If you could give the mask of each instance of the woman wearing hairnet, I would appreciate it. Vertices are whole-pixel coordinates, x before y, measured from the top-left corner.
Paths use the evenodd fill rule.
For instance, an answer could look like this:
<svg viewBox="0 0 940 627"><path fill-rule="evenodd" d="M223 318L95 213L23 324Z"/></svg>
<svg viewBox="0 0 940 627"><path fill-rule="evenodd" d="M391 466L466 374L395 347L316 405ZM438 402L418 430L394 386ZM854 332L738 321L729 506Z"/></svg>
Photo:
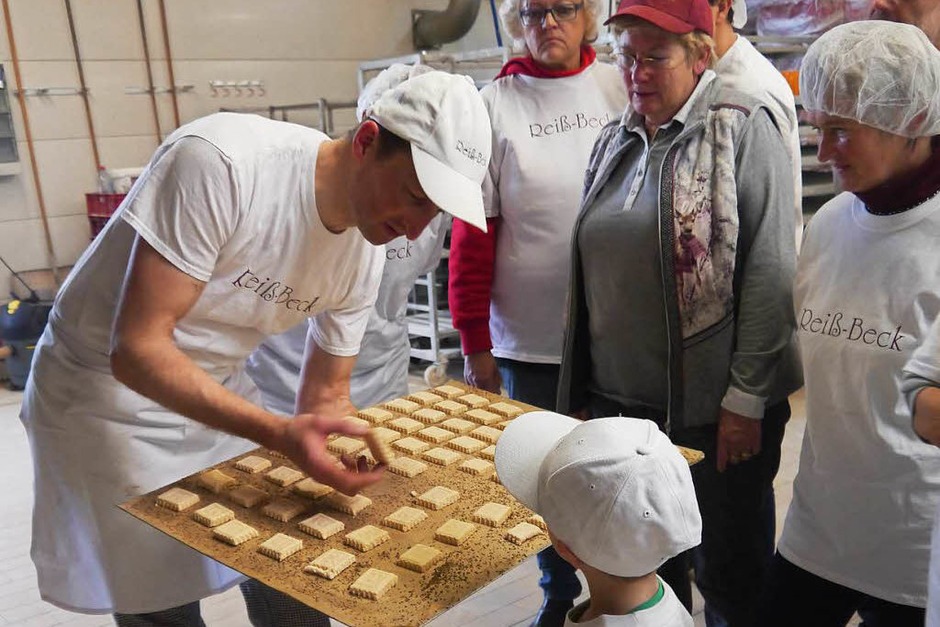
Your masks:
<svg viewBox="0 0 940 627"><path fill-rule="evenodd" d="M825 205L808 225L794 289L795 309L806 384L807 425L794 492L758 624L762 626L844 626L857 611L866 627L924 625L932 517L940 501L940 454L915 434L910 408L901 391L902 368L923 341L940 311L940 164L940 55L921 31L913 26L876 21L845 24L820 37L809 49L803 62L800 81L804 107L819 132L819 159L830 163L844 192Z"/></svg>

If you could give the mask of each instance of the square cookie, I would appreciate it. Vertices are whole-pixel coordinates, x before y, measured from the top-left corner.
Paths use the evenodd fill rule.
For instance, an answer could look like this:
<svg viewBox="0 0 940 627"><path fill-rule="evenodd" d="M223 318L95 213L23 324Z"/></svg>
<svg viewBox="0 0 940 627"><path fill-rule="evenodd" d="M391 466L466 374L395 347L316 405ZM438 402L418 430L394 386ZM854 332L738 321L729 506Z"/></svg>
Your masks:
<svg viewBox="0 0 940 627"><path fill-rule="evenodd" d="M344 543L362 552L366 552L378 546L391 539L391 537L388 532L378 527L371 525L366 525L347 534L344 539Z"/></svg>
<svg viewBox="0 0 940 627"><path fill-rule="evenodd" d="M478 528L475 524L455 519L450 519L435 531L434 539L438 541L455 546L459 546L465 542Z"/></svg>
<svg viewBox="0 0 940 627"><path fill-rule="evenodd" d="M365 439L368 446L368 457L371 457L370 463L375 464L376 462L388 465L395 457L395 454L387 441L383 440L377 429L372 429L366 434Z"/></svg>
<svg viewBox="0 0 940 627"><path fill-rule="evenodd" d="M451 416L458 416L464 413L469 409L467 405L461 403L454 400L447 399L434 405L434 409L441 411Z"/></svg>
<svg viewBox="0 0 940 627"><path fill-rule="evenodd" d="M508 531L505 538L514 544L521 545L544 532L537 526L527 522L520 522Z"/></svg>
<svg viewBox="0 0 940 627"><path fill-rule="evenodd" d="M435 444L438 444L450 439L455 435L451 432L435 426L430 426L423 429L416 434L419 438Z"/></svg>
<svg viewBox="0 0 940 627"><path fill-rule="evenodd" d="M472 454L486 447L488 443L468 436L459 436L447 442L446 446L466 454Z"/></svg>
<svg viewBox="0 0 940 627"><path fill-rule="evenodd" d="M379 424L388 420L394 417L393 413L378 407L372 407L358 411L358 416L374 424Z"/></svg>
<svg viewBox="0 0 940 627"><path fill-rule="evenodd" d="M465 418L469 419L478 424L483 425L493 425L503 420L503 417L499 415L484 409L470 409L462 415Z"/></svg>
<svg viewBox="0 0 940 627"><path fill-rule="evenodd" d="M501 504L492 502L488 502L473 512L471 519L479 523L495 528L501 526L509 517L511 513L511 507Z"/></svg>
<svg viewBox="0 0 940 627"><path fill-rule="evenodd" d="M216 469L199 474L198 482L200 486L216 494L218 494L237 483L236 479Z"/></svg>
<svg viewBox="0 0 940 627"><path fill-rule="evenodd" d="M319 539L326 539L344 530L345 526L343 522L321 513L318 513L313 516L306 519L298 523L298 528L305 533Z"/></svg>
<svg viewBox="0 0 940 627"><path fill-rule="evenodd" d="M157 506L179 512L183 511L199 502L200 498L198 495L182 488L174 487L158 495L156 502Z"/></svg>
<svg viewBox="0 0 940 627"><path fill-rule="evenodd" d="M318 499L335 491L333 487L320 483L308 477L294 484L292 488L294 492L304 497L311 499Z"/></svg>
<svg viewBox="0 0 940 627"><path fill-rule="evenodd" d="M443 421L439 424L439 427L457 434L465 434L467 433L477 426L476 423L460 418L450 418Z"/></svg>
<svg viewBox="0 0 940 627"><path fill-rule="evenodd" d="M349 590L352 595L372 600L376 600L380 598L391 588L397 584L398 578L395 574L373 568L369 568L350 586Z"/></svg>
<svg viewBox="0 0 940 627"><path fill-rule="evenodd" d="M473 437L491 444L496 444L500 436L502 435L502 431L494 427L488 426L479 426L471 431L470 434Z"/></svg>
<svg viewBox="0 0 940 627"><path fill-rule="evenodd" d="M513 418L525 412L523 409L513 404L501 401L492 404L487 407L488 411L495 413L506 418Z"/></svg>
<svg viewBox="0 0 940 627"><path fill-rule="evenodd" d="M422 408L422 407L419 403L403 398L398 398L388 402L383 406L389 410L402 414L410 414Z"/></svg>
<svg viewBox="0 0 940 627"><path fill-rule="evenodd" d="M261 509L264 515L281 522L287 522L307 509L305 504L291 499L278 498L273 500Z"/></svg>
<svg viewBox="0 0 940 627"><path fill-rule="evenodd" d="M235 513L230 509L218 503L212 503L193 512L193 519L204 526L212 528L229 521L235 519Z"/></svg>
<svg viewBox="0 0 940 627"><path fill-rule="evenodd" d="M496 445L491 445L480 450L478 454L481 458L492 461L495 460L495 455Z"/></svg>
<svg viewBox="0 0 940 627"><path fill-rule="evenodd" d="M213 529L213 537L226 543L232 546L237 546L249 540L258 536L259 532L254 528L238 520L232 520L218 526Z"/></svg>
<svg viewBox="0 0 940 627"><path fill-rule="evenodd" d="M430 450L422 454L422 458L425 460L440 466L448 466L462 459L463 455L454 450L438 447Z"/></svg>
<svg viewBox="0 0 940 627"><path fill-rule="evenodd" d="M430 444L424 441L414 437L404 437L392 443L392 447L405 453L414 455L425 451L430 448Z"/></svg>
<svg viewBox="0 0 940 627"><path fill-rule="evenodd" d="M326 579L332 580L355 562L355 555L338 549L329 549L304 567L305 572L317 575Z"/></svg>
<svg viewBox="0 0 940 627"><path fill-rule="evenodd" d="M266 470L273 464L267 459L259 456L251 455L237 461L235 464L235 468L246 473L253 474Z"/></svg>
<svg viewBox="0 0 940 627"><path fill-rule="evenodd" d="M397 530L405 532L409 531L428 518L428 514L424 511L419 509L407 506L403 506L383 519L384 525Z"/></svg>
<svg viewBox="0 0 940 627"><path fill-rule="evenodd" d="M444 399L444 398L429 391L417 391L406 397L410 400L425 406L429 406Z"/></svg>
<svg viewBox="0 0 940 627"><path fill-rule="evenodd" d="M342 455L351 455L357 453L365 447L365 442L360 439L348 436L341 436L332 440L327 443L327 449L332 452Z"/></svg>
<svg viewBox="0 0 940 627"><path fill-rule="evenodd" d="M439 410L431 408L424 408L414 412L411 416L412 418L420 421L425 424L432 425L440 422L446 418L447 414Z"/></svg>
<svg viewBox="0 0 940 627"><path fill-rule="evenodd" d="M412 478L428 470L428 465L420 461L405 457L398 457L389 464L388 470L393 473L408 478Z"/></svg>
<svg viewBox="0 0 940 627"><path fill-rule="evenodd" d="M415 544L400 555L398 562L399 565L407 569L420 573L424 573L431 569L444 556L443 552L433 547L422 544Z"/></svg>
<svg viewBox="0 0 940 627"><path fill-rule="evenodd" d="M241 485L227 493L228 498L237 504L250 509L262 502L268 500L268 493L265 491L250 485Z"/></svg>
<svg viewBox="0 0 940 627"><path fill-rule="evenodd" d="M281 533L276 533L259 545L258 550L261 554L265 555L280 562L302 549L303 543L300 539Z"/></svg>
<svg viewBox="0 0 940 627"><path fill-rule="evenodd" d="M420 505L435 511L440 510L456 502L459 498L459 492L443 486L435 486L417 497L416 502Z"/></svg>
<svg viewBox="0 0 940 627"><path fill-rule="evenodd" d="M304 477L303 473L295 469L285 466L280 466L266 474L265 478L269 481L283 487L290 485L298 481Z"/></svg>
<svg viewBox="0 0 940 627"><path fill-rule="evenodd" d="M391 420L387 423L388 427L397 431L402 434L409 435L418 431L425 427L425 424L417 420L407 417L400 417Z"/></svg>
<svg viewBox="0 0 940 627"><path fill-rule="evenodd" d="M458 466L458 470L476 476L487 474L493 471L495 467L493 463L484 459L471 458L463 462Z"/></svg>
<svg viewBox="0 0 940 627"><path fill-rule="evenodd" d="M465 389L450 385L442 385L429 390L432 392L447 399L454 398L466 394Z"/></svg>
<svg viewBox="0 0 940 627"><path fill-rule="evenodd" d="M472 394L466 394L456 397L456 400L474 409L485 407L489 404L489 400L482 396L470 393Z"/></svg>
<svg viewBox="0 0 940 627"><path fill-rule="evenodd" d="M356 495L351 497L339 492L335 492L327 497L326 502L329 507L337 511L351 515L356 516L361 512L372 504L372 500L361 494Z"/></svg>

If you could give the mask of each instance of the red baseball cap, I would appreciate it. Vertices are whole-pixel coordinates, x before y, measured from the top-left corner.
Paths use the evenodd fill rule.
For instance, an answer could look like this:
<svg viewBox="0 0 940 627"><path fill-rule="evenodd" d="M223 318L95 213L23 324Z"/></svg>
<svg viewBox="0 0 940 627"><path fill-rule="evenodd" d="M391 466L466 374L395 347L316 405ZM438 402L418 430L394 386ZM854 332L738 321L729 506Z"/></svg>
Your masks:
<svg viewBox="0 0 940 627"><path fill-rule="evenodd" d="M617 11L603 24L608 25L614 19L625 16L633 16L649 22L671 33L678 34L685 34L698 30L713 36L713 16L707 0L620 0Z"/></svg>

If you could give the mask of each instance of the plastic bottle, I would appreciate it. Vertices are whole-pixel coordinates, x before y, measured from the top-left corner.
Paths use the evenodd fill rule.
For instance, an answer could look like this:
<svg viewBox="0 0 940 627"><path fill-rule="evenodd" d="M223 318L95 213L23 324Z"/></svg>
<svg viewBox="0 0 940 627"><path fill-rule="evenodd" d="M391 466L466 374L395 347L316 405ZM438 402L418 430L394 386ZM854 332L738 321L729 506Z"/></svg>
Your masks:
<svg viewBox="0 0 940 627"><path fill-rule="evenodd" d="M104 166L98 166L98 192L102 194L113 194L114 192L113 183L109 174Z"/></svg>

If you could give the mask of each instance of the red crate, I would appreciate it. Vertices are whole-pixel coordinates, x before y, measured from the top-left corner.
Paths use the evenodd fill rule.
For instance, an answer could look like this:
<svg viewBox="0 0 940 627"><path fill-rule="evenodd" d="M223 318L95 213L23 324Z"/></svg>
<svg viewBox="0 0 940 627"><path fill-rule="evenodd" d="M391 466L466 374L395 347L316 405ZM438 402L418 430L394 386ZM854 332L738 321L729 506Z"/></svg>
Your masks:
<svg viewBox="0 0 940 627"><path fill-rule="evenodd" d="M112 214L114 213L126 196L126 194L118 194L86 193L86 202L87 212L93 238L103 230Z"/></svg>

